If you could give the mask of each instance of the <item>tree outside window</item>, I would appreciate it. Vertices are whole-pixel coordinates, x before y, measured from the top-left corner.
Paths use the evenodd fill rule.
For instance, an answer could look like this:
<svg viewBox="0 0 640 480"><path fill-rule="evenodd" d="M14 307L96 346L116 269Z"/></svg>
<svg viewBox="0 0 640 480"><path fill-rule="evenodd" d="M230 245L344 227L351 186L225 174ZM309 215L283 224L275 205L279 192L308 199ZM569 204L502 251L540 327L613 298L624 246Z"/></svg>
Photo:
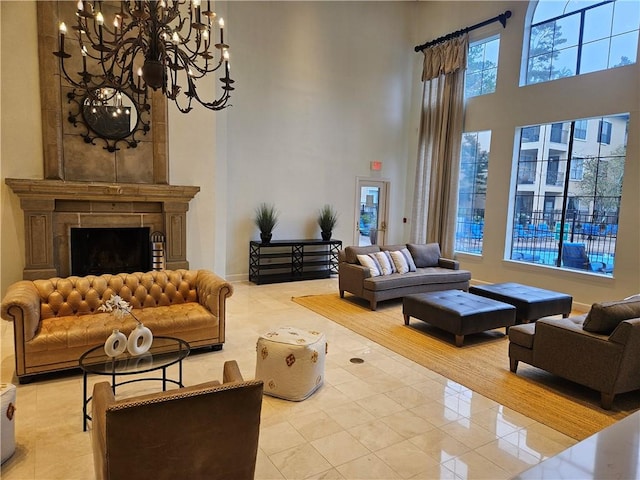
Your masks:
<svg viewBox="0 0 640 480"><path fill-rule="evenodd" d="M461 149L460 168L458 194L458 205L455 250L461 252L478 254L482 253L482 248L484 232L484 217L488 175L489 153L491 134L490 130L481 132L470 132L463 134Z"/></svg>
<svg viewBox="0 0 640 480"><path fill-rule="evenodd" d="M640 25L640 2L623 0L605 0L601 2L585 2L549 0L540 0L534 13L533 20L529 33L529 42L527 56L526 84L533 84L635 63Z"/></svg>
<svg viewBox="0 0 640 480"><path fill-rule="evenodd" d="M495 92L496 86L499 48L499 37L497 38L485 39L481 41L473 43L469 45L467 60L467 69L465 75L465 96L466 98Z"/></svg>

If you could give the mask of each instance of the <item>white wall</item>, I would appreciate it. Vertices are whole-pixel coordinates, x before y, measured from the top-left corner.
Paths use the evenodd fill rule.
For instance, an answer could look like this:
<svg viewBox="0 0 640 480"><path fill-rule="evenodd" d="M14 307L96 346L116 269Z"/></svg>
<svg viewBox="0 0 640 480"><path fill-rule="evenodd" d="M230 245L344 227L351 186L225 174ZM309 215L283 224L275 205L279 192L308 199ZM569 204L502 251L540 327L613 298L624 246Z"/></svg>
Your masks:
<svg viewBox="0 0 640 480"><path fill-rule="evenodd" d="M319 238L320 233L315 221L317 211L325 203L333 204L341 215L334 236L348 245L353 244L356 176L370 176L370 160L383 161L382 177L391 181L390 242L403 239L402 217L407 215L404 196L409 152L407 138L412 82L412 63L415 59L408 28L413 4L402 2L229 2L228 7L229 42L232 48L232 71L237 88L232 107L224 113L227 123L226 143L228 176L227 276L234 279L246 278L248 270L248 241L259 237L252 220L255 207L262 202L274 203L281 214L273 239Z"/></svg>
<svg viewBox="0 0 640 480"><path fill-rule="evenodd" d="M492 130L486 206L484 249L482 256L459 254L462 267L471 270L474 279L487 282L513 281L571 293L577 302L589 305L596 301L617 299L640 292L640 208L639 184L640 176L640 142L638 133L640 126L640 64L524 87L519 86L524 20L528 2L434 2L421 11L425 23L436 28L432 33L432 37L493 17L508 9L513 11L505 29L498 23L472 33L476 37L499 32L501 36L497 86L495 94L472 98L468 103L465 116L465 131ZM586 273L562 271L546 267L520 264L505 260L505 242L510 206L510 187L514 154L514 138L517 126L553 122L625 112L631 113L616 258L614 278L606 278Z"/></svg>

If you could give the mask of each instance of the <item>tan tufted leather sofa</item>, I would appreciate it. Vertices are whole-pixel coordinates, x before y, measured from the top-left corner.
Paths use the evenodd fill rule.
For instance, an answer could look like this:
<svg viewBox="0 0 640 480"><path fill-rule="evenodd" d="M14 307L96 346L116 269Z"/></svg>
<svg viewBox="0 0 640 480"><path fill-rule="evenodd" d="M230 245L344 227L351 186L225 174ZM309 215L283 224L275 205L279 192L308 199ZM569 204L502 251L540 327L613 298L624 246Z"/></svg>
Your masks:
<svg viewBox="0 0 640 480"><path fill-rule="evenodd" d="M99 311L98 307L113 294L119 295L132 305L135 316L156 335L173 336L187 341L192 348L209 346L219 350L225 340L225 301L233 292L232 285L209 270L180 270L171 271L155 271L143 273L91 275L83 277L52 278L44 280L20 281L10 286L1 305L1 318L14 322L14 331L16 374L21 384L36 374L78 367L78 358L91 347L103 343L115 328L127 334L135 327L136 322L130 315L120 320L113 314Z"/></svg>

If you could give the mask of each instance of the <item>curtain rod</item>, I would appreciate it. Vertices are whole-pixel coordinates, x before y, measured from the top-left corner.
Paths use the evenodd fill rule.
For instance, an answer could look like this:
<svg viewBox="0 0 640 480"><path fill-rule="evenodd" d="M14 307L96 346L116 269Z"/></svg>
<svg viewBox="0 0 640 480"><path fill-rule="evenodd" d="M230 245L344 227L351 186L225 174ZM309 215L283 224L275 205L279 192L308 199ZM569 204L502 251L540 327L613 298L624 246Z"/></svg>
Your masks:
<svg viewBox="0 0 640 480"><path fill-rule="evenodd" d="M502 14L474 25L448 34L440 37L434 40L418 46L413 49L418 53L426 48L459 36L471 31L482 27L498 21L502 24L503 28L506 28L507 19L511 17L512 13L509 9Z"/></svg>

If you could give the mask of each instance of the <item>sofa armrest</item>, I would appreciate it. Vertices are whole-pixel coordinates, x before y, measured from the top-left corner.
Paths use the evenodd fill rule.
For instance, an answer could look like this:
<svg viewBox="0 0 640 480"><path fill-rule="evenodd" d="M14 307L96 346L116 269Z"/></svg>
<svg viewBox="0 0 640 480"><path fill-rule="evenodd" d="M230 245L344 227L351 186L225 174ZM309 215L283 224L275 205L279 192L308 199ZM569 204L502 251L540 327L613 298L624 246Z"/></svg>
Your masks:
<svg viewBox="0 0 640 480"><path fill-rule="evenodd" d="M357 295L362 295L364 289L363 284L365 279L370 277L371 275L369 268L358 264L354 264L343 262L338 264L339 286L339 290L342 292L347 291Z"/></svg>
<svg viewBox="0 0 640 480"><path fill-rule="evenodd" d="M454 270L459 270L459 262L455 260L441 257L438 262L438 266L444 268L446 268Z"/></svg>
<svg viewBox="0 0 640 480"><path fill-rule="evenodd" d="M24 342L32 339L38 329L40 321L40 312L41 300L36 287L32 281L23 280L15 283L9 287L0 307L1 315L3 319L14 322L14 328L16 332L22 332Z"/></svg>
<svg viewBox="0 0 640 480"><path fill-rule="evenodd" d="M634 318L621 321L613 331L609 337L609 341L624 345L628 345L631 341L637 344L632 348L636 350L638 343L640 340L640 318Z"/></svg>
<svg viewBox="0 0 640 480"><path fill-rule="evenodd" d="M235 360L231 360L224 363L223 372L223 383L238 382L243 382L244 380L241 373L238 365Z"/></svg>
<svg viewBox="0 0 640 480"><path fill-rule="evenodd" d="M231 284L211 271L205 270L199 270L196 281L196 287L198 298L198 302L205 307L215 315L220 318L224 318L226 298L233 294L233 288Z"/></svg>
<svg viewBox="0 0 640 480"><path fill-rule="evenodd" d="M611 391L623 355L624 347L618 343L610 341L608 336L584 331L581 322L574 322L571 318L547 318L541 319L536 322L533 350L533 360L535 365L556 374L603 392Z"/></svg>

